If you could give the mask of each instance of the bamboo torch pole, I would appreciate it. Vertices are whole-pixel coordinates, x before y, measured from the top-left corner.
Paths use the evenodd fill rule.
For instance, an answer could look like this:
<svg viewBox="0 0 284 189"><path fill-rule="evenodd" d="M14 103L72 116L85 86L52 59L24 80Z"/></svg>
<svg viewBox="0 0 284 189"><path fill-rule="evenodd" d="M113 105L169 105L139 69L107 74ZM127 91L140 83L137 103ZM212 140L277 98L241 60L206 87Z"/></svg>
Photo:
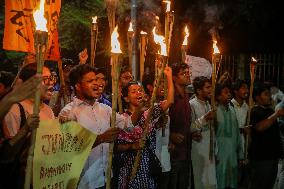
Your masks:
<svg viewBox="0 0 284 189"><path fill-rule="evenodd" d="M62 66L62 60L61 57L58 61L58 68L59 72L60 84L61 90L62 88L63 96L64 104L67 104L68 102L67 95L66 97L67 92L66 91L66 87L64 77Z"/></svg>
<svg viewBox="0 0 284 189"><path fill-rule="evenodd" d="M97 16L93 17L92 18L91 34L91 66L95 67L93 66L96 64L94 64L96 49L97 40L98 32L97 17Z"/></svg>
<svg viewBox="0 0 284 189"><path fill-rule="evenodd" d="M141 35L140 42L140 81L142 81L144 73L144 68L146 53L148 40L147 39L147 33L143 31L141 31L140 34Z"/></svg>
<svg viewBox="0 0 284 189"><path fill-rule="evenodd" d="M129 61L129 67L131 70L132 66L132 41L134 32L133 27L131 22L130 22L127 34L128 51Z"/></svg>
<svg viewBox="0 0 284 189"><path fill-rule="evenodd" d="M44 17L44 0L40 0L40 9L34 12L33 16L36 24L35 39L36 63L37 61L37 74L42 75L42 71L44 63L44 58L46 50L47 44L48 35L48 31L46 26L47 22L45 18ZM33 130L31 136L31 142L28 154L27 162L24 189L30 189L32 183L33 161L35 143L36 135L36 130ZM41 96L41 92L39 88L36 92L34 101L33 114L39 115L40 110Z"/></svg>
<svg viewBox="0 0 284 189"><path fill-rule="evenodd" d="M122 53L120 49L120 44L118 40L119 35L117 31L117 26L116 26L111 36L111 44L112 48L111 53L112 76L112 108L111 127L113 128L115 127L116 115L117 106L118 92L118 81L120 73L120 69L119 56ZM111 170L112 166L113 148L114 144L110 143L109 149L108 160L108 165L106 175L106 189L110 189L111 187Z"/></svg>
<svg viewBox="0 0 284 189"><path fill-rule="evenodd" d="M253 57L251 58L250 67L250 79L249 102L249 107L247 115L246 123L246 127L249 128L250 128L251 112L252 109L254 105L253 98L253 91L255 75L257 63L257 60ZM246 133L245 138L245 159L247 162L248 158L248 149L250 136L249 133Z"/></svg>
<svg viewBox="0 0 284 189"><path fill-rule="evenodd" d="M142 144L147 138L147 137L149 130L149 124L152 116L154 105L154 104L156 101L156 96L158 87L163 76L163 72L166 66L167 58L167 47L165 42L165 38L156 34L156 27L154 27L153 31L154 37L154 41L161 46L161 53L158 53L158 59L161 61L157 61L155 62L160 62L162 63L158 66L156 67L161 67L161 69L159 69L158 74L155 79L156 79L157 82L155 84L152 95L150 103L150 107L148 111L147 117L144 124L145 126L145 130L144 128L142 137L139 142ZM131 174L130 180L133 180L135 177L140 166L141 158L143 149L145 145L145 143L138 152L137 152Z"/></svg>
<svg viewBox="0 0 284 189"><path fill-rule="evenodd" d="M172 11L171 13L171 1L169 0L165 1L162 2L166 3L165 20L165 40L167 51L167 55L170 55L170 48L172 32L174 20L174 15ZM163 116L162 136L163 137L165 137L165 128L168 121L168 113L166 112ZM165 75L163 75L164 79L164 98L167 98L167 92L168 94L167 88L168 84L166 78L165 80ZM167 57L165 64L168 65L168 59Z"/></svg>
<svg viewBox="0 0 284 189"><path fill-rule="evenodd" d="M165 23L165 41L167 48L167 54L169 57L170 53L171 39L173 29L174 19L174 13L175 12L171 11L171 1L169 0L167 0L162 2L166 3ZM166 79L164 83L165 87L165 99L167 95L167 81ZM166 65L168 65L168 57L166 61ZM163 132L164 134L164 130L163 128Z"/></svg>
<svg viewBox="0 0 284 189"><path fill-rule="evenodd" d="M215 92L217 77L217 58L218 58L220 53L218 48L216 44L217 44L217 41L213 41L213 51L214 49L212 56L212 69L213 67L212 74L212 88L211 101L212 111L215 112L216 112ZM214 158L214 127L215 121L211 121L210 128L210 138L209 155L209 159L212 161Z"/></svg>

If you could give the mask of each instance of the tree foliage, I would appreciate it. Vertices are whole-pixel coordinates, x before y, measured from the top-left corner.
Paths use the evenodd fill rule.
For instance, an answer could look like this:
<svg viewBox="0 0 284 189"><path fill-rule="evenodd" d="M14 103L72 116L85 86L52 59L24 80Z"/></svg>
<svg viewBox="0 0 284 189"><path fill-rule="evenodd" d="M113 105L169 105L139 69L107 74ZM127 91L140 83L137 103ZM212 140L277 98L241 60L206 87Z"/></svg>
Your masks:
<svg viewBox="0 0 284 189"><path fill-rule="evenodd" d="M83 49L90 46L90 34L91 28L92 16L98 16L99 20L100 32L105 26L105 24L101 25L100 20L106 17L103 1L98 0L94 0L82 1L73 0L62 4L61 12L58 26L59 30L60 45L63 52L65 51L78 53ZM99 35L99 44L102 40L103 35Z"/></svg>

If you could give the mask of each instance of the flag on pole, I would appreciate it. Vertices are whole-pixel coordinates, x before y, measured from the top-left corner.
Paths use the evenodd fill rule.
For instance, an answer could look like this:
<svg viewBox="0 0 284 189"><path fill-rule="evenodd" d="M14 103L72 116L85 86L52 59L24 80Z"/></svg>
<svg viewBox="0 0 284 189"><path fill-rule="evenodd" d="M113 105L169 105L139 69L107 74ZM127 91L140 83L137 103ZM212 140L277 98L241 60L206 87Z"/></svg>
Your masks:
<svg viewBox="0 0 284 189"><path fill-rule="evenodd" d="M24 52L35 53L34 44L34 28L33 13L35 9L39 6L39 0L36 1L32 0L5 0L5 23L3 45L3 49L19 51ZM61 0L45 0L45 16L47 19L47 26L49 34L48 46L46 56L46 60L57 60L60 58L60 54L58 36L57 26L59 18L60 11L61 5Z"/></svg>

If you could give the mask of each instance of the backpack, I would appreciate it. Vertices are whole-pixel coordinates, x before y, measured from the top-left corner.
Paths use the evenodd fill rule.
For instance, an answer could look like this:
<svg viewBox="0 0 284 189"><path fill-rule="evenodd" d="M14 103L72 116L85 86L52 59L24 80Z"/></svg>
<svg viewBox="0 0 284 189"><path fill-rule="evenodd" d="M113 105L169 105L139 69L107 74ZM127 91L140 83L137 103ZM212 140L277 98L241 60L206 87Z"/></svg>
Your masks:
<svg viewBox="0 0 284 189"><path fill-rule="evenodd" d="M0 147L0 175L1 179L0 188L2 189L15 188L15 189L19 188L23 188L24 180L24 172L26 159L22 157L24 153L28 147L29 142L27 137L25 137L12 147L9 143L9 140L6 139L2 141L2 143ZM16 104L19 106L21 121L20 125L20 129L24 126L26 122L26 118L25 113L23 106L19 103ZM1 133L3 133L3 129L1 125Z"/></svg>

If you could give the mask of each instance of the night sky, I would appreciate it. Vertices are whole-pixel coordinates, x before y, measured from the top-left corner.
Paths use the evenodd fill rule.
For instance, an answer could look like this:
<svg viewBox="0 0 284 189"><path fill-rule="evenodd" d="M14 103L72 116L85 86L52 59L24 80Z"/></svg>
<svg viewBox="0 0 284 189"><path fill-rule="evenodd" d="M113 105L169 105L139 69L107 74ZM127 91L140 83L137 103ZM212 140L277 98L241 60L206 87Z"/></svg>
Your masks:
<svg viewBox="0 0 284 189"><path fill-rule="evenodd" d="M180 1L176 1L174 7L180 17L179 20L180 24L189 23L191 30L190 42L191 46L190 52L194 55L201 55L206 56L207 52L210 51L211 41L211 36L208 31L212 28L218 28L214 30L219 36L219 44L221 51L225 54L260 52L283 52L283 36L284 32L282 24L284 16L283 15L284 10L279 1L247 0L229 0L225 1L217 0L182 0Z"/></svg>

